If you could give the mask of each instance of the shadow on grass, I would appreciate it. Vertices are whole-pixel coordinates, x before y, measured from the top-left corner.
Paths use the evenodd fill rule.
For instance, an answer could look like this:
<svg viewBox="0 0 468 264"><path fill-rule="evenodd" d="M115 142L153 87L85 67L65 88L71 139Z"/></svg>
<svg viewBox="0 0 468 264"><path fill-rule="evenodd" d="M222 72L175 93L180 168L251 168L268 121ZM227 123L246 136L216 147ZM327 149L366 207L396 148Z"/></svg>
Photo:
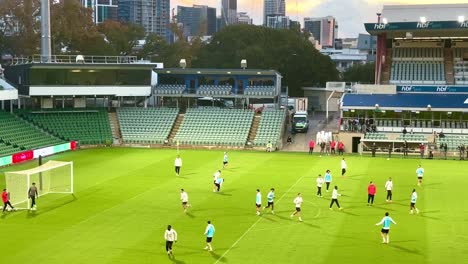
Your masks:
<svg viewBox="0 0 468 264"><path fill-rule="evenodd" d="M412 249L406 248L402 246L396 245L391 243L387 245L390 247L392 247L398 250L408 253L418 255L422 255L421 251L420 251L416 249Z"/></svg>
<svg viewBox="0 0 468 264"><path fill-rule="evenodd" d="M38 216L46 214L56 209L67 205L76 201L78 199L74 196L76 195L72 195L73 199L59 204L54 205L56 206L44 207L39 210L41 211L35 211L27 210L26 218L34 218Z"/></svg>
<svg viewBox="0 0 468 264"><path fill-rule="evenodd" d="M227 263L227 259L225 257L218 254L212 251L210 252L209 252L212 257L213 258L217 261L220 261L225 263L226 261Z"/></svg>
<svg viewBox="0 0 468 264"><path fill-rule="evenodd" d="M228 192L223 192L219 191L221 192L217 192L218 195L227 196L232 196L232 194Z"/></svg>
<svg viewBox="0 0 468 264"><path fill-rule="evenodd" d="M171 254L172 255L168 255L169 261L170 259L172 263L177 264L185 264L186 262L179 260L177 260L175 256Z"/></svg>
<svg viewBox="0 0 468 264"><path fill-rule="evenodd" d="M193 213L187 212L185 213L188 217L194 219L192 218L196 218L195 215L191 214Z"/></svg>

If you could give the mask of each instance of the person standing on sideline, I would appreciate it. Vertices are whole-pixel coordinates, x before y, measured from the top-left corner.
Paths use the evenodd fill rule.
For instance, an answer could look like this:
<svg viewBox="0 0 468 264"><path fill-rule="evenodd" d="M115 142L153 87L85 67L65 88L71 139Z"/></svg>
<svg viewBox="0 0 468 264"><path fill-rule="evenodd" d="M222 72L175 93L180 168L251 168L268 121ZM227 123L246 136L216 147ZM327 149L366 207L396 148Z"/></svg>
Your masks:
<svg viewBox="0 0 468 264"><path fill-rule="evenodd" d="M332 176L330 170L327 170L325 174L324 180L326 185L326 192L330 191L329 190L330 183L332 182Z"/></svg>
<svg viewBox="0 0 468 264"><path fill-rule="evenodd" d="M323 179L321 174L319 174L316 180L317 184L317 197L322 197L322 191L321 193L322 186L324 182L324 179Z"/></svg>
<svg viewBox="0 0 468 264"><path fill-rule="evenodd" d="M372 145L371 149L372 153L372 157L375 157L376 151L376 146L375 141Z"/></svg>
<svg viewBox="0 0 468 264"><path fill-rule="evenodd" d="M273 146L271 142L272 141L268 141L267 145L266 146L266 152L272 152L273 150Z"/></svg>
<svg viewBox="0 0 468 264"><path fill-rule="evenodd" d="M207 227L206 227L204 235L206 235L206 246L204 249L206 250L213 251L213 249L211 243L215 232L215 228L214 227L211 223L211 221L207 221Z"/></svg>
<svg viewBox="0 0 468 264"><path fill-rule="evenodd" d="M256 192L256 215L260 215L261 205L261 194L259 189L257 189Z"/></svg>
<svg viewBox="0 0 468 264"><path fill-rule="evenodd" d="M344 153L344 143L341 141L339 141L338 146L338 151L339 155L343 155Z"/></svg>
<svg viewBox="0 0 468 264"><path fill-rule="evenodd" d="M416 210L416 213L419 214L419 212L418 208L415 207L416 202L418 197L417 193L415 189L413 189L411 197L410 212L410 214L413 214L413 210Z"/></svg>
<svg viewBox="0 0 468 264"><path fill-rule="evenodd" d="M296 198L293 201L293 202L295 205L295 210L290 216L292 219L297 213L299 221L301 222L303 221L301 215L301 205L303 201L303 198L301 197L301 193L298 193Z"/></svg>
<svg viewBox="0 0 468 264"><path fill-rule="evenodd" d="M38 194L37 188L35 183L33 182L28 191L28 196L30 200L31 198L31 205L30 209L32 210L36 210L37 206L36 207L36 202L35 202L39 195Z"/></svg>
<svg viewBox="0 0 468 264"><path fill-rule="evenodd" d="M216 192L218 190L217 181L218 183L218 178L220 178L221 174L221 170L219 170L215 172L213 176L213 183L214 185L213 192Z"/></svg>
<svg viewBox="0 0 468 264"><path fill-rule="evenodd" d="M392 158L391 157L392 151L392 146L393 145L389 144L388 149L388 159Z"/></svg>
<svg viewBox="0 0 468 264"><path fill-rule="evenodd" d="M425 146L423 143L421 143L419 149L420 147L420 156L422 160L424 158Z"/></svg>
<svg viewBox="0 0 468 264"><path fill-rule="evenodd" d="M190 205L188 202L188 194L183 190L185 189L181 189L180 200L181 200L184 211L185 214L187 212L187 208L191 206Z"/></svg>
<svg viewBox="0 0 468 264"><path fill-rule="evenodd" d="M168 225L167 229L165 232L164 237L166 241L166 251L168 255L172 255L172 247L174 242L177 242L177 232L173 229L172 229L171 225Z"/></svg>
<svg viewBox="0 0 468 264"><path fill-rule="evenodd" d="M180 171L182 164L182 158L181 160L180 155L177 155L177 156L174 162L176 176L179 176L180 175Z"/></svg>
<svg viewBox="0 0 468 264"><path fill-rule="evenodd" d="M382 244L383 243L389 244L389 239L390 223L397 224L394 220L390 217L388 212L386 212L385 215L380 222L375 225L377 226L383 224L381 231L381 235L383 240Z"/></svg>
<svg viewBox="0 0 468 264"><path fill-rule="evenodd" d="M342 210L342 206L341 208L338 201L338 196L340 196L342 195L338 193L338 188L339 187L335 186L332 193L332 198L329 209L332 210L332 207L335 202L339 209L340 210Z"/></svg>
<svg viewBox="0 0 468 264"><path fill-rule="evenodd" d="M336 154L336 150L335 152L336 146L336 141L332 140L330 144L331 150L331 154Z"/></svg>
<svg viewBox="0 0 468 264"><path fill-rule="evenodd" d="M267 195L267 199L268 205L263 209L270 208L271 205L271 213L274 214L274 207L275 189L273 188L271 188L269 193Z"/></svg>
<svg viewBox="0 0 468 264"><path fill-rule="evenodd" d="M313 153L313 151L315 146L315 142L312 138L309 142L309 154L312 155Z"/></svg>
<svg viewBox="0 0 468 264"><path fill-rule="evenodd" d="M3 189L2 196L2 200L4 204L3 211L1 212L5 213L5 211L7 208L7 206L10 206L11 209L14 210L14 208L11 204L9 200L9 192L8 194L7 189Z"/></svg>
<svg viewBox="0 0 468 264"><path fill-rule="evenodd" d="M224 152L223 161L223 169L227 167L228 165L228 157L227 152Z"/></svg>
<svg viewBox="0 0 468 264"><path fill-rule="evenodd" d="M324 153L326 145L325 142L321 142L320 145L320 156L321 158Z"/></svg>
<svg viewBox="0 0 468 264"><path fill-rule="evenodd" d="M346 172L347 166L345 159L343 158L341 162L341 171L342 175L340 176L345 176Z"/></svg>
<svg viewBox="0 0 468 264"><path fill-rule="evenodd" d="M368 205L372 206L374 201L374 197L376 192L376 188L375 184L371 181L368 187L368 196L367 205L370 206Z"/></svg>
<svg viewBox="0 0 468 264"><path fill-rule="evenodd" d="M393 184L392 179L390 176L389 179L386 181L385 186L386 191L387 189L387 194L386 201L388 202L392 202L392 196Z"/></svg>
<svg viewBox="0 0 468 264"><path fill-rule="evenodd" d="M403 151L404 157L408 157L408 144L406 140L405 139L403 146Z"/></svg>
<svg viewBox="0 0 468 264"><path fill-rule="evenodd" d="M418 186L421 186L422 185L424 170L425 169L420 166L422 165L418 165L418 169L417 167L416 172L418 180Z"/></svg>

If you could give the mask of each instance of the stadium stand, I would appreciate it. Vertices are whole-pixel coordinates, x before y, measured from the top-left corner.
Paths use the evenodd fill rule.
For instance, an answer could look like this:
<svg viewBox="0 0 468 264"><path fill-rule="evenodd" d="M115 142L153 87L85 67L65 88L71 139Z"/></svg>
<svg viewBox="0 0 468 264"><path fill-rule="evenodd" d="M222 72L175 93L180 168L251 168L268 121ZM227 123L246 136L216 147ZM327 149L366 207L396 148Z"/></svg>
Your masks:
<svg viewBox="0 0 468 264"><path fill-rule="evenodd" d="M446 134L443 138L439 138L438 141L438 143L439 145L443 143L448 145L447 146L448 150L454 151L458 150L458 147L462 144L466 146L468 145L468 135L462 135Z"/></svg>
<svg viewBox="0 0 468 264"><path fill-rule="evenodd" d="M244 146L246 143L250 127L254 116L254 112L249 110L235 109L203 108L193 108L187 110L183 121L179 130L174 139L182 144L195 145L221 145Z"/></svg>
<svg viewBox="0 0 468 264"><path fill-rule="evenodd" d="M285 114L284 110L273 110L269 111L263 111L261 117L260 122L254 142L254 146L265 147L268 142L272 142L273 146L277 146L277 143L281 135L281 131Z"/></svg>
<svg viewBox="0 0 468 264"><path fill-rule="evenodd" d="M19 111L18 114L25 119L42 128L52 134L65 140L76 140L80 142L80 144L112 144L112 133L110 127L107 111L102 109L96 110L55 110L42 111L38 112Z"/></svg>
<svg viewBox="0 0 468 264"><path fill-rule="evenodd" d="M228 84L224 85L200 85L200 86L197 91L198 94L201 95L229 95L231 94L232 86Z"/></svg>
<svg viewBox="0 0 468 264"><path fill-rule="evenodd" d="M273 86L247 86L245 90L244 91L244 95L257 96L274 96L275 94L275 87Z"/></svg>
<svg viewBox="0 0 468 264"><path fill-rule="evenodd" d="M138 143L161 144L167 139L175 121L179 110L175 108L119 108L117 111L122 136L124 143Z"/></svg>
<svg viewBox="0 0 468 264"><path fill-rule="evenodd" d="M186 87L185 85L172 84L160 84L156 86L154 92L159 95L179 95L183 93L185 91Z"/></svg>
<svg viewBox="0 0 468 264"><path fill-rule="evenodd" d="M28 150L65 143L64 141L38 129L30 124L16 117L10 113L0 111L0 122L3 126L0 130L0 156L10 154L24 150Z"/></svg>
<svg viewBox="0 0 468 264"><path fill-rule="evenodd" d="M468 53L468 49L459 48L455 48L457 49L454 49L454 74L455 84L460 85L467 85L468 83L468 56L465 56L465 53Z"/></svg>
<svg viewBox="0 0 468 264"><path fill-rule="evenodd" d="M364 139L371 140L388 140L388 136L384 133L369 133L365 134L365 135Z"/></svg>

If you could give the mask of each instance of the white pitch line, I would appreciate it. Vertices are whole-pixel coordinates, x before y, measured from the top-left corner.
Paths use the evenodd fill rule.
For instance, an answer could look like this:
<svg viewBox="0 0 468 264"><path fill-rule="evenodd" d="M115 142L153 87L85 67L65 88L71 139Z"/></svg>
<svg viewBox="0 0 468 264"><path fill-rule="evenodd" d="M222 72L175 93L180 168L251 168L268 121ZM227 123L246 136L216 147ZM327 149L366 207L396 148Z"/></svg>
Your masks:
<svg viewBox="0 0 468 264"><path fill-rule="evenodd" d="M234 248L252 228L256 226L256 224L263 218L258 218L258 220L251 225L231 246L223 255L222 254L214 264L216 264L221 261L220 260L224 258L224 256L228 254L232 248ZM304 177L305 176L301 176L275 203L279 203L285 195L291 191L291 189L295 187Z"/></svg>

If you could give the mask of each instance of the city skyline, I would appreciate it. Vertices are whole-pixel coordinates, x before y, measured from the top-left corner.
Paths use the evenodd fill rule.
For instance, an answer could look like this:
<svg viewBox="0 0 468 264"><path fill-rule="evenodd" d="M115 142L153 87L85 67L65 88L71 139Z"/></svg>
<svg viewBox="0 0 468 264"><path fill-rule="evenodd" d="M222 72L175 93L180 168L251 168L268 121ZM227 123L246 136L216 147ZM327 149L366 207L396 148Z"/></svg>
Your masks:
<svg viewBox="0 0 468 264"><path fill-rule="evenodd" d="M338 37L342 38L351 37L356 37L360 33L366 33L363 24L367 22L377 22L376 13L381 11L384 4L441 4L440 0L393 0L389 1L377 0L314 0L286 0L286 14L290 19L299 21L303 27L304 17L316 17L335 16L339 25ZM252 19L254 24L259 25L263 25L263 10L264 0L237 0L237 12L247 12ZM219 15L220 15L221 0L171 0L171 7L176 8L177 5L181 5L190 6L194 4L201 4L216 7ZM442 4L447 4L466 3L466 0L450 0Z"/></svg>

